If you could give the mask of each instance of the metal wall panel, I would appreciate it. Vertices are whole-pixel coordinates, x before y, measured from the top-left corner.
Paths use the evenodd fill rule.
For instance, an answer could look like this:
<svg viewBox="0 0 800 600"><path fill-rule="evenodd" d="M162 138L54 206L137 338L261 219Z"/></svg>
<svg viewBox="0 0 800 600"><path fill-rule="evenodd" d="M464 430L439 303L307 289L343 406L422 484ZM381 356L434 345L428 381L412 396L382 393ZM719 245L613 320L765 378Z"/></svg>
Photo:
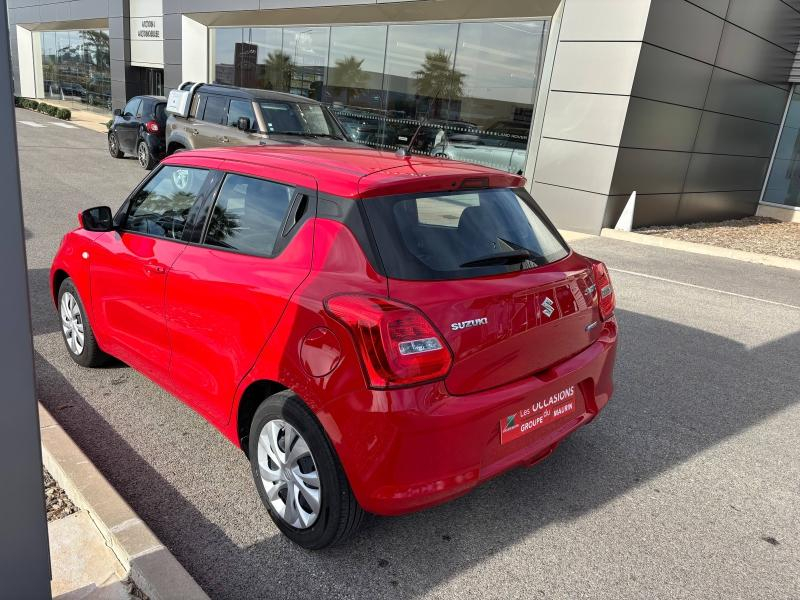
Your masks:
<svg viewBox="0 0 800 600"><path fill-rule="evenodd" d="M618 148L614 147L546 138L542 138L537 159L536 181L605 195L609 191L616 161Z"/></svg>
<svg viewBox="0 0 800 600"><path fill-rule="evenodd" d="M549 218L558 225L563 227L568 226L571 230L597 234L603 225L606 206L608 199L606 195L561 187L539 182L533 182L531 191L532 195L545 210Z"/></svg>
<svg viewBox="0 0 800 600"><path fill-rule="evenodd" d="M769 158L775 145L779 126L752 120L704 111L698 131L694 151L700 153L725 154L764 157Z"/></svg>
<svg viewBox="0 0 800 600"><path fill-rule="evenodd" d="M682 189L690 157L690 153L630 148L619 148L618 156L609 195L628 195L635 190L637 193L648 194L679 193Z"/></svg>
<svg viewBox="0 0 800 600"><path fill-rule="evenodd" d="M551 82L551 90L629 95L636 70L641 44L636 42L560 42L558 46L557 57Z"/></svg>
<svg viewBox="0 0 800 600"><path fill-rule="evenodd" d="M723 27L724 20L683 0L656 0L652 5L644 38L645 42L706 62L713 64Z"/></svg>
<svg viewBox="0 0 800 600"><path fill-rule="evenodd" d="M678 210L681 194L641 194L637 193L633 224L633 227L640 227L650 225L664 225L673 223ZM619 196L610 196L608 200L608 208L604 227L614 227L630 195L621 195Z"/></svg>
<svg viewBox="0 0 800 600"><path fill-rule="evenodd" d="M627 116L620 144L624 147L657 149L690 152L695 139L702 111L673 104L638 98L631 98L628 104Z"/></svg>
<svg viewBox="0 0 800 600"><path fill-rule="evenodd" d="M764 82L788 88L788 77L793 61L793 54L734 25L726 23L724 27L716 64L720 67Z"/></svg>
<svg viewBox="0 0 800 600"><path fill-rule="evenodd" d="M746 157L706 154L693 154L690 162L683 193L700 192L741 191L760 191L764 181L767 167L769 162L769 158Z"/></svg>
<svg viewBox="0 0 800 600"><path fill-rule="evenodd" d="M705 106L707 110L780 124L786 104L788 94L786 90L739 75L719 68L715 68L712 77Z"/></svg>
<svg viewBox="0 0 800 600"><path fill-rule="evenodd" d="M625 96L551 91L548 98L548 108L544 121L542 135L546 137L609 145L619 145L628 107L629 97Z"/></svg>
<svg viewBox="0 0 800 600"><path fill-rule="evenodd" d="M650 9L650 0L627 0L623 2L600 2L596 0L568 0L565 4L561 27L560 40L565 41L575 40L606 41L641 41Z"/></svg>
<svg viewBox="0 0 800 600"><path fill-rule="evenodd" d="M800 28L800 13L780 0L731 0L730 8L726 16L726 20L793 53L797 50L797 33Z"/></svg>
<svg viewBox="0 0 800 600"><path fill-rule="evenodd" d="M675 220L677 224L705 221L715 221L750 216L755 213L758 203L759 191L729 191L727 192L695 193L684 193L681 197L679 208Z"/></svg>
<svg viewBox="0 0 800 600"><path fill-rule="evenodd" d="M729 4L729 0L691 0L692 3L720 17L725 17Z"/></svg>
<svg viewBox="0 0 800 600"><path fill-rule="evenodd" d="M713 68L711 65L647 44L643 44L641 51L635 80L632 87L632 95L696 108L703 108Z"/></svg>

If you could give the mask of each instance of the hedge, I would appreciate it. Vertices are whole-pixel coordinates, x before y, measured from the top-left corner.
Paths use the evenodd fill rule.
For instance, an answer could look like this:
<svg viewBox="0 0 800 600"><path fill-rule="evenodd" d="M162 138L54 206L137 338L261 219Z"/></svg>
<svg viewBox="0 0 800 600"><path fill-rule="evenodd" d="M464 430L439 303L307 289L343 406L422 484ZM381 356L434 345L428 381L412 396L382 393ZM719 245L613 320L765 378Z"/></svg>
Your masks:
<svg viewBox="0 0 800 600"><path fill-rule="evenodd" d="M71 110L51 105L31 99L18 97L15 97L14 100L17 107L33 110L63 120L71 120Z"/></svg>

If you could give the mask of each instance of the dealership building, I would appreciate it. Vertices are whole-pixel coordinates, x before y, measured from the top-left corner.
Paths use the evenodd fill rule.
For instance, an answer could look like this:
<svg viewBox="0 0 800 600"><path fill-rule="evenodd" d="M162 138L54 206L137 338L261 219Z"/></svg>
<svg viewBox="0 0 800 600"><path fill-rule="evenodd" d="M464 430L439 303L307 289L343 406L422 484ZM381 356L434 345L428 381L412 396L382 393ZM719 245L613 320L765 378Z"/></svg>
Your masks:
<svg viewBox="0 0 800 600"><path fill-rule="evenodd" d="M47 98L102 112L124 107L128 98L140 94L164 94L186 81L219 83L303 94L328 104L355 140L383 150L410 146L411 151L470 161L524 174L534 197L560 227L595 233L616 222L632 192L636 192L634 226L715 220L756 214L800 221L800 85L800 61L796 57L800 35L800 0L237 0L8 0L15 92L24 97Z"/></svg>

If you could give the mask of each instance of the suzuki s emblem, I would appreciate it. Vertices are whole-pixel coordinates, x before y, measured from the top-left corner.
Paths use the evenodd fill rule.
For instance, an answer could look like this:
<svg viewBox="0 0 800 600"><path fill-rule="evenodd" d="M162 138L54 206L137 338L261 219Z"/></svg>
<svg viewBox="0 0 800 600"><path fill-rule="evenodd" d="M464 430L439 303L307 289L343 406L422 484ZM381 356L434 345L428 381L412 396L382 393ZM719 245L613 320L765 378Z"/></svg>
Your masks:
<svg viewBox="0 0 800 600"><path fill-rule="evenodd" d="M553 314L555 310L554 308L554 304L553 300L549 298L545 298L545 299L541 304L543 310L542 312L549 318Z"/></svg>

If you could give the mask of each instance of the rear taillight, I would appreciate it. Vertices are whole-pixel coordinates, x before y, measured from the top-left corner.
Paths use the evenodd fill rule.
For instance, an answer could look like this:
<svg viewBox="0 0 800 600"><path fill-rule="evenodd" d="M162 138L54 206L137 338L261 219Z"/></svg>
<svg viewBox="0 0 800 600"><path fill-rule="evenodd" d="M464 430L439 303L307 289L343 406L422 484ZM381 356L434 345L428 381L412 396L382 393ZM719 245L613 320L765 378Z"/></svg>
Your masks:
<svg viewBox="0 0 800 600"><path fill-rule="evenodd" d="M145 124L145 128L147 132L152 134L156 134L160 131L160 127L157 121L151 120Z"/></svg>
<svg viewBox="0 0 800 600"><path fill-rule="evenodd" d="M362 295L339 295L328 298L325 302L327 312L350 330L360 354L371 388L386 388L410 385L442 378L449 372L452 362L452 355L444 339L421 311L414 307L385 298Z"/></svg>
<svg viewBox="0 0 800 600"><path fill-rule="evenodd" d="M609 318L613 315L615 307L615 297L609 274L607 268L603 262L593 262L592 266L598 301L601 317L605 320Z"/></svg>

